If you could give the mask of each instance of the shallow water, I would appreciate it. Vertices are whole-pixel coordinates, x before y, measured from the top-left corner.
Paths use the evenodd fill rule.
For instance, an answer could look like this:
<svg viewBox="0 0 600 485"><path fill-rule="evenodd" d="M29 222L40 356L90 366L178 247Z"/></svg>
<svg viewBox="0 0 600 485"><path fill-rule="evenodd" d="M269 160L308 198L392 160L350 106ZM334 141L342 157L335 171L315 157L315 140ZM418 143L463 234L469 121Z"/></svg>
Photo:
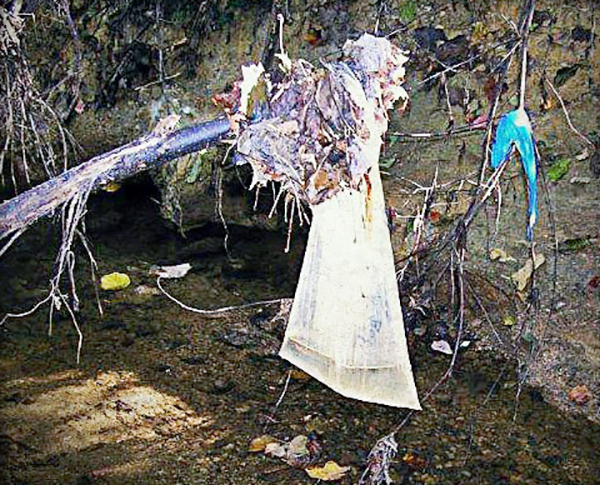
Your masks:
<svg viewBox="0 0 600 485"><path fill-rule="evenodd" d="M286 234L230 227L229 256L222 247L223 230L217 225L194 231L184 238L165 227L145 185L127 186L114 195L101 194L91 202L88 222L99 274L122 270L132 277L132 286L119 292L99 292L105 316L99 317L84 255L79 253L76 273L82 308L78 319L84 335L81 365L76 364L77 335L64 309L55 316L52 336L47 336L47 310L8 323L2 328L1 399L3 478L8 483L315 483L304 471L247 449L251 439L267 433L282 441L314 431L323 449L319 463L330 459L351 468L341 483L356 483L364 467L366 456L377 439L390 432L405 417L405 411L345 399L304 374L293 374L282 398L290 366L274 355L281 338L282 325L266 325L279 310L276 305L234 311L221 318L207 318L182 309L161 295L135 293L142 284L154 289L155 281L147 272L151 265L190 262L194 270L183 279L164 283L170 292L191 306L207 308L292 296L301 258L305 233L295 232L290 254L284 254ZM502 483L593 484L600 469L600 428L581 418L569 417L546 403L538 391L517 386L515 363L488 350L475 325L468 332L473 344L461 354L451 376L396 435L400 450L391 470L395 483ZM24 309L42 296L54 256L55 233L46 222L34 227L0 263L2 279L0 298L3 310ZM412 360L421 397L437 382L449 366L449 357L429 350L434 321L423 319L408 327Z"/></svg>

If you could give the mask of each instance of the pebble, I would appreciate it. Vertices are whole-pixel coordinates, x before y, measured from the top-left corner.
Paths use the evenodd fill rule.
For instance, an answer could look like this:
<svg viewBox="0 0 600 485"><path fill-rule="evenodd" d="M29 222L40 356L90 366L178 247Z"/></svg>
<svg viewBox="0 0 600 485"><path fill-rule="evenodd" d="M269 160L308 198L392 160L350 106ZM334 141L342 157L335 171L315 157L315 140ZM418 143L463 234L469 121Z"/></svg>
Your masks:
<svg viewBox="0 0 600 485"><path fill-rule="evenodd" d="M215 380L209 388L208 392L212 394L224 394L228 392L234 388L235 384L232 380L222 379L219 378Z"/></svg>

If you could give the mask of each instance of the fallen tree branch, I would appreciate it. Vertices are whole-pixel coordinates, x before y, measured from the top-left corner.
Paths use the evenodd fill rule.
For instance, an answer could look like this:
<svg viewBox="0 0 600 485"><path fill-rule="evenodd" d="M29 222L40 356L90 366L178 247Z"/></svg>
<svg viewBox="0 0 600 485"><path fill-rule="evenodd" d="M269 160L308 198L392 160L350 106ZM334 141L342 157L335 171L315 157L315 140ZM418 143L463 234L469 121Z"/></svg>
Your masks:
<svg viewBox="0 0 600 485"><path fill-rule="evenodd" d="M224 137L231 129L229 121L223 118L191 126L175 131L161 123L150 133L107 153L100 155L49 180L7 201L0 205L0 240L27 227L38 219L51 213L82 190L94 191L112 181L122 180L176 158L199 150ZM172 118L161 121L174 121Z"/></svg>

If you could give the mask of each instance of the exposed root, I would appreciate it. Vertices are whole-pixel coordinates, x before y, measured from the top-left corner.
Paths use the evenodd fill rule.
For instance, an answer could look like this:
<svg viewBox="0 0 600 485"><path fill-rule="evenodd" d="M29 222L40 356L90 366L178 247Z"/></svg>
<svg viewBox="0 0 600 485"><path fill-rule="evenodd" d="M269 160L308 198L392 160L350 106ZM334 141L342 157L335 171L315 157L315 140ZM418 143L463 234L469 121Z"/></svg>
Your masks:
<svg viewBox="0 0 600 485"><path fill-rule="evenodd" d="M62 238L54 266L53 274L49 283L49 290L47 296L38 302L30 309L20 313L8 313L0 321L0 326L5 324L10 319L23 318L34 313L49 302L48 334L53 335L53 316L55 311L59 311L64 307L69 315L78 336L77 353L76 361L80 363L83 335L75 314L79 311L79 298L77 294L76 283L74 273L76 257L72 247L76 236L82 241L90 259L93 276L95 272L95 262L81 228L86 211L86 206L90 191L90 185L87 189L80 192L61 208L61 216Z"/></svg>
<svg viewBox="0 0 600 485"><path fill-rule="evenodd" d="M11 7L0 6L0 115L5 121L0 127L0 185L11 188L14 192L19 192L34 181L55 176L67 167L70 154L73 150L75 143L63 124L69 113L59 115L51 106L48 100L52 92L44 93L40 91L25 52L25 30L30 22L35 21L32 16L21 12L21 2L14 2ZM62 0L56 6L65 19L73 36L76 47L75 64L72 76L79 80L79 60L81 53L78 49L78 36L68 9L68 3ZM68 111L72 111L77 101L80 81L75 81L74 96ZM65 84L62 80L58 85Z"/></svg>
<svg viewBox="0 0 600 485"><path fill-rule="evenodd" d="M573 132L587 144L591 146L595 145L575 127L572 122L564 101L556 89L551 81L545 76L544 80L548 85L552 91L559 101L566 120L569 127Z"/></svg>

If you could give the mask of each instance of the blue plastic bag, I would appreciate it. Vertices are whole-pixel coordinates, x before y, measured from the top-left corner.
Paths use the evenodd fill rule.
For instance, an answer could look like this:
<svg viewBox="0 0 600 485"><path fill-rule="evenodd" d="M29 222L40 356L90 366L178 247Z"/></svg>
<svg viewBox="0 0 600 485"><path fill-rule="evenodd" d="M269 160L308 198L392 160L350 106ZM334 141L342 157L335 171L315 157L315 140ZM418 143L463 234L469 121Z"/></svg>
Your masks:
<svg viewBox="0 0 600 485"><path fill-rule="evenodd" d="M526 237L530 242L533 238L533 228L537 219L537 158L535 152L535 147L531 125L529 117L524 108L519 108L502 116L496 128L496 135L491 151L491 167L496 169L509 159L515 146L520 154L523 168L527 179L528 191L528 221L526 231Z"/></svg>

